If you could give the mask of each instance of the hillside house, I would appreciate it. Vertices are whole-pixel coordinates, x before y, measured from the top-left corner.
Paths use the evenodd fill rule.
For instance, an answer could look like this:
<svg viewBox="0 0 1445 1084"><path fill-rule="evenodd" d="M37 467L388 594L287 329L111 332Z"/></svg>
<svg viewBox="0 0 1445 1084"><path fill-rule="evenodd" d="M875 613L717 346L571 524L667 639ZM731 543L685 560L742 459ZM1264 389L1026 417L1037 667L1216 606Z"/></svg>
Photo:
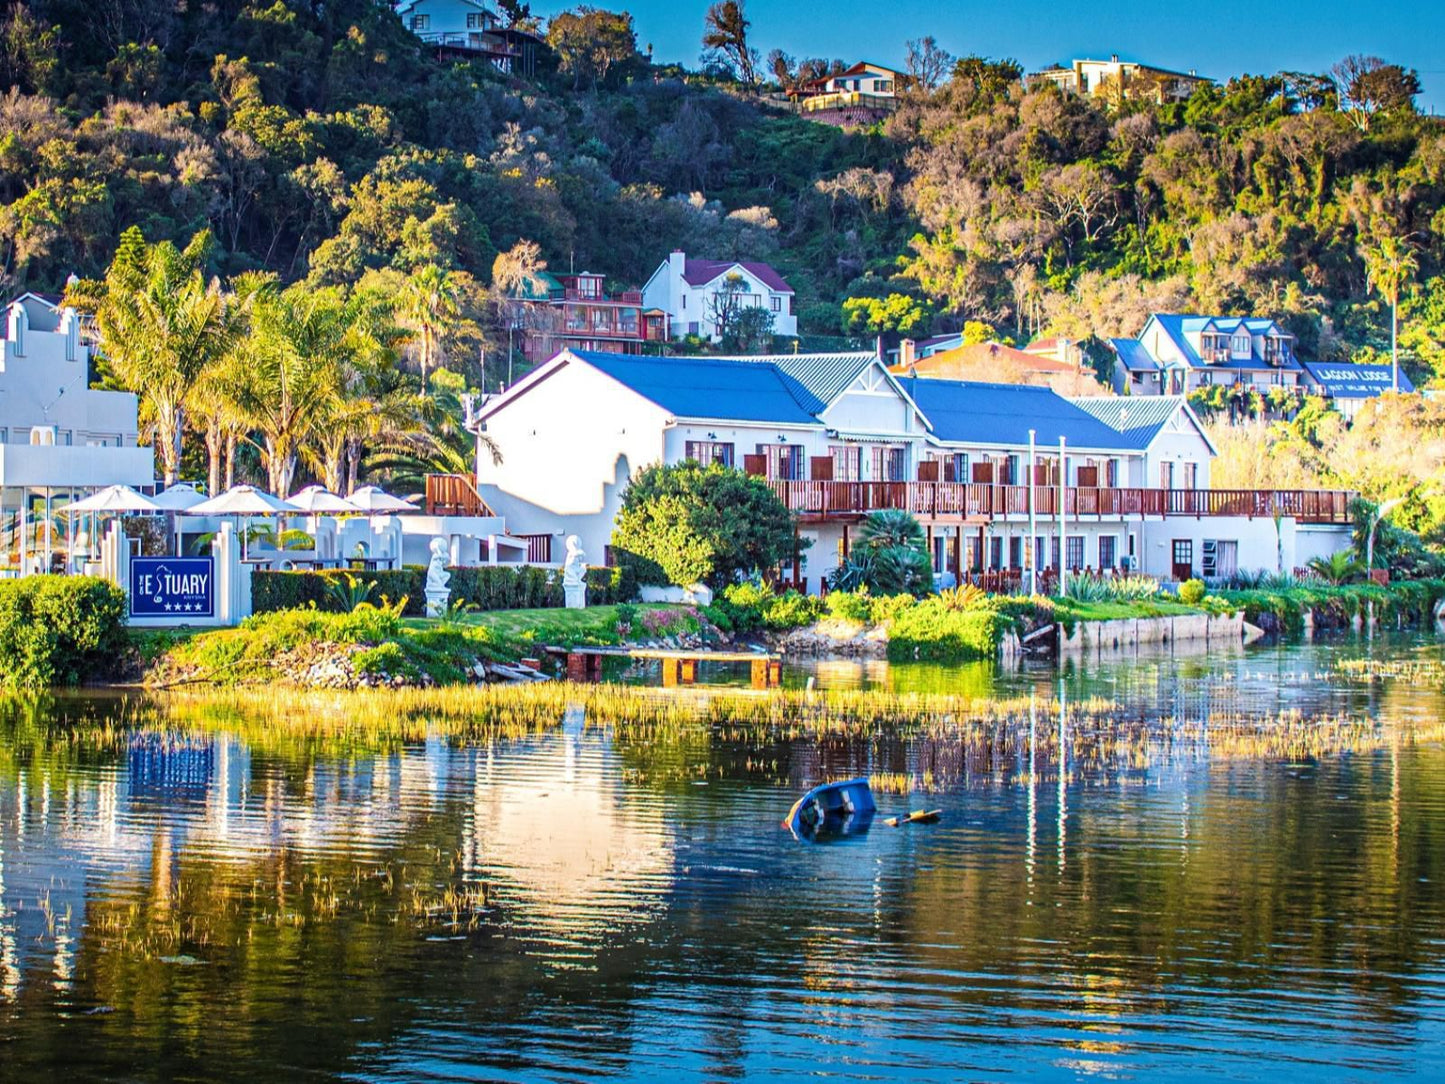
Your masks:
<svg viewBox="0 0 1445 1084"><path fill-rule="evenodd" d="M1346 418L1352 420L1364 404L1395 389L1395 376L1389 364L1357 364L1345 362L1302 362L1302 383L1307 393L1324 397ZM1402 370L1398 375L1398 391L1402 394L1412 393L1417 389Z"/></svg>
<svg viewBox="0 0 1445 1084"><path fill-rule="evenodd" d="M870 62L859 62L846 70L804 83L790 92L803 116L839 126L852 126L872 124L896 109L898 93L912 80L906 73Z"/></svg>
<svg viewBox="0 0 1445 1084"><path fill-rule="evenodd" d="M425 43L436 48L439 53L463 59L485 58L501 71L526 76L534 76L539 49L545 48L545 42L535 34L505 25L499 16L479 0L400 0L395 9L403 24Z"/></svg>
<svg viewBox="0 0 1445 1084"><path fill-rule="evenodd" d="M585 272L555 276L543 271L535 277L532 287L517 301L517 314L522 334L522 350L527 359L534 363L549 359L562 349L639 354L645 342L666 342L669 337L667 313L662 310L644 308L642 292L633 290L607 295L603 275Z"/></svg>
<svg viewBox="0 0 1445 1084"><path fill-rule="evenodd" d="M1066 93L1098 97L1113 101L1134 100L1148 100L1159 104L1187 99L1198 86L1213 81L1197 74L1194 70L1184 73L1120 59L1117 53L1106 59L1075 59L1067 65L1059 64L1030 74L1025 81L1030 87L1045 83L1053 83Z"/></svg>
<svg viewBox="0 0 1445 1084"><path fill-rule="evenodd" d="M773 334L781 336L797 335L797 319L794 309L794 291L778 272L766 263L693 259L680 250L674 250L649 279L641 291L644 309L665 314L673 339L695 334L714 342L722 338L719 326L720 309L730 303L744 308L762 307L773 315Z"/></svg>
<svg viewBox="0 0 1445 1084"><path fill-rule="evenodd" d="M501 451L500 463L479 445L476 487L490 507L529 534L578 535L592 560L604 558L623 491L635 472L650 464L693 460L737 467L764 478L798 517L799 535L810 542L780 576L815 592L850 548L854 528L869 512L888 508L907 509L925 525L936 572L958 576L986 570L1016 580L1024 568L1137 568L1169 578L1246 568L1291 568L1350 544L1349 494L1331 491L1210 490L1209 467L1214 451L1193 413L1180 398L1137 404L1121 398L1067 400L1046 388L894 376L874 353L657 358L565 351L478 409L473 426Z"/></svg>
<svg viewBox="0 0 1445 1084"><path fill-rule="evenodd" d="M1108 342L1115 356L1114 388L1117 392L1135 395L1181 395L1205 386L1245 384L1264 392L1275 386L1293 388L1302 381L1304 370L1295 355L1295 338L1272 319L1155 313L1150 316L1138 339L1113 338Z"/></svg>

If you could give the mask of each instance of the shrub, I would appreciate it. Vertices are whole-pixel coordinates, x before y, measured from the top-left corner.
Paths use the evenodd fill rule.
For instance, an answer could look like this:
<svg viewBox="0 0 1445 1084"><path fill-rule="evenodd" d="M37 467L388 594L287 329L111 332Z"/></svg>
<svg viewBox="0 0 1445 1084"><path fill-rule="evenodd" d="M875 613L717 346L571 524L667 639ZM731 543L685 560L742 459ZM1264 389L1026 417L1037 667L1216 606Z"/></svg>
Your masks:
<svg viewBox="0 0 1445 1084"><path fill-rule="evenodd" d="M715 599L714 605L725 617L734 631L741 633L755 632L763 627L765 615L775 596L771 588L763 583L745 582L726 587L719 598Z"/></svg>
<svg viewBox="0 0 1445 1084"><path fill-rule="evenodd" d="M988 593L980 587L974 584L966 584L961 586L943 589L938 594L940 602L946 609L961 612L977 608L988 598Z"/></svg>
<svg viewBox="0 0 1445 1084"><path fill-rule="evenodd" d="M862 585L855 590L835 590L826 595L825 604L830 615L838 619L865 624L871 621L872 598L866 585Z"/></svg>
<svg viewBox="0 0 1445 1084"><path fill-rule="evenodd" d="M354 582L359 585L372 585L367 595L370 599L395 604L405 598L407 602L403 612L410 616L422 616L425 611L425 569L407 568L400 570L356 571L336 570L290 572L259 571L252 573L252 610L257 614L313 607L324 612L340 612L347 608L347 601L338 595L333 586Z"/></svg>
<svg viewBox="0 0 1445 1084"><path fill-rule="evenodd" d="M0 688L40 688L49 685L69 685L114 676L128 655L129 642L126 631L127 604L124 592L108 581L90 577L44 575L0 582Z"/></svg>
<svg viewBox="0 0 1445 1084"><path fill-rule="evenodd" d="M385 642L354 655L352 662L355 668L359 673L378 675L411 675L412 668L402 647L394 642Z"/></svg>
<svg viewBox="0 0 1445 1084"><path fill-rule="evenodd" d="M910 594L895 594L873 599L870 609L870 616L873 624L883 624L894 620L920 603ZM936 603L937 599L928 599L929 603ZM943 608L940 603L939 608Z"/></svg>
<svg viewBox="0 0 1445 1084"><path fill-rule="evenodd" d="M1014 625L1011 619L989 607L963 612L948 609L935 598L928 598L899 611L893 616L889 636L889 659L963 660L995 658L1003 635Z"/></svg>
<svg viewBox="0 0 1445 1084"><path fill-rule="evenodd" d="M766 627L773 630L784 630L804 627L814 624L823 614L823 604L821 599L790 590L774 599L766 609L763 620Z"/></svg>
<svg viewBox="0 0 1445 1084"><path fill-rule="evenodd" d="M1183 581L1178 590L1178 596L1180 601L1188 605L1198 605L1205 596L1206 588L1202 580L1195 578Z"/></svg>

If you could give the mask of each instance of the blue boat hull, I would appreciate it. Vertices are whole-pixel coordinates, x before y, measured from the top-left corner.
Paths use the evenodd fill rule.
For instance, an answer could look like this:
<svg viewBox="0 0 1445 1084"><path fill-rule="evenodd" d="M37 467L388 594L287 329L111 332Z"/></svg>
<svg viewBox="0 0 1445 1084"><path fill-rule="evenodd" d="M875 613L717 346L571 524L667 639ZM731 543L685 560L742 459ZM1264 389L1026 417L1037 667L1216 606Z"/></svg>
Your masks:
<svg viewBox="0 0 1445 1084"><path fill-rule="evenodd" d="M858 778L821 785L809 791L793 806L783 824L798 838L813 841L825 836L860 834L868 829L877 808L867 778Z"/></svg>

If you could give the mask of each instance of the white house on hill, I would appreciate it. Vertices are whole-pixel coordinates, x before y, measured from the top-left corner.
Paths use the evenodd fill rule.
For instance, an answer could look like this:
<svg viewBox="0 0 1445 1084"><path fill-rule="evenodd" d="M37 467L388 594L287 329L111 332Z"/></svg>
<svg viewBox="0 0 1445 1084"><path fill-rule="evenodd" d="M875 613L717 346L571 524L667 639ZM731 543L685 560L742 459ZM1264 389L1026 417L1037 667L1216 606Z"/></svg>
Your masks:
<svg viewBox="0 0 1445 1084"><path fill-rule="evenodd" d="M797 319L794 309L794 292L787 282L769 264L757 262L721 261L688 258L681 250L674 250L647 281L642 292L643 308L667 312L673 336L698 335L715 342L722 337L717 324L720 295L725 296L730 286L740 280L735 304L747 308L764 308L773 314L773 333L782 336L797 335Z"/></svg>
<svg viewBox="0 0 1445 1084"><path fill-rule="evenodd" d="M1213 447L1183 399L1090 398L1071 401L1044 387L897 377L873 353L662 358L565 350L476 411L474 426L501 453L500 463L479 446L477 489L488 505L519 531L561 538L576 533L592 561L604 560L623 492L634 473L653 463L722 463L762 477L797 516L799 536L809 542L782 577L815 593L848 551L858 523L872 511L903 508L921 520L939 574L991 571L1015 576L1032 561L1037 568L1141 569L1165 578L1227 574L1237 569L1292 569L1350 544L1349 494L1312 491L1221 491L1208 488ZM1036 469L1029 485L1030 440Z"/></svg>

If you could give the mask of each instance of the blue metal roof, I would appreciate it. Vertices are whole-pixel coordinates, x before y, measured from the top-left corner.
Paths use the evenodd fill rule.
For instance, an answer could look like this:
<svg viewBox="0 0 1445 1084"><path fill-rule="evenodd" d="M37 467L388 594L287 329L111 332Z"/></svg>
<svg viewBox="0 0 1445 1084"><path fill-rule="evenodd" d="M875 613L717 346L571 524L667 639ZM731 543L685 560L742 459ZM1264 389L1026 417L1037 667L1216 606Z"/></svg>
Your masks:
<svg viewBox="0 0 1445 1084"><path fill-rule="evenodd" d="M1152 358L1138 339L1112 338L1109 343L1119 357L1127 370L1135 372L1142 371L1156 371L1159 367L1158 363Z"/></svg>
<svg viewBox="0 0 1445 1084"><path fill-rule="evenodd" d="M714 359L682 357L671 360L725 360L769 365L778 371L783 382L800 405L814 414L819 414L867 368L877 360L873 352L843 352L836 353L737 356Z"/></svg>
<svg viewBox="0 0 1445 1084"><path fill-rule="evenodd" d="M1306 362L1301 364L1306 373L1333 397L1357 399L1371 398L1392 390L1393 380L1391 365L1313 362ZM1399 391L1408 393L1416 390L1402 369L1399 375Z"/></svg>
<svg viewBox="0 0 1445 1084"><path fill-rule="evenodd" d="M1046 387L956 381L910 377L899 381L931 423L934 437L943 442L1027 447L1030 429L1034 429L1038 448L1056 447L1061 435L1070 447L1105 450L1131 448L1120 433Z"/></svg>
<svg viewBox="0 0 1445 1084"><path fill-rule="evenodd" d="M1090 396L1069 398L1071 402L1117 432L1116 441L1119 447L1142 451L1147 449L1163 428L1182 410L1186 413L1207 445L1213 450L1213 445L1189 410L1186 399L1181 396Z"/></svg>
<svg viewBox="0 0 1445 1084"><path fill-rule="evenodd" d="M1277 369L1299 372L1300 366L1291 353L1287 353L1278 365L1268 361L1254 348L1252 334L1264 334L1278 327L1271 319L1153 313L1152 317L1176 345L1191 367L1213 369ZM1221 362L1205 362L1187 337L1207 329L1227 335L1242 327L1251 333L1251 356L1247 359L1230 358Z"/></svg>
<svg viewBox="0 0 1445 1084"><path fill-rule="evenodd" d="M814 415L802 405L778 370L774 366L731 359L683 357L662 358L589 351L571 351L575 356L678 417L813 426L820 424Z"/></svg>

